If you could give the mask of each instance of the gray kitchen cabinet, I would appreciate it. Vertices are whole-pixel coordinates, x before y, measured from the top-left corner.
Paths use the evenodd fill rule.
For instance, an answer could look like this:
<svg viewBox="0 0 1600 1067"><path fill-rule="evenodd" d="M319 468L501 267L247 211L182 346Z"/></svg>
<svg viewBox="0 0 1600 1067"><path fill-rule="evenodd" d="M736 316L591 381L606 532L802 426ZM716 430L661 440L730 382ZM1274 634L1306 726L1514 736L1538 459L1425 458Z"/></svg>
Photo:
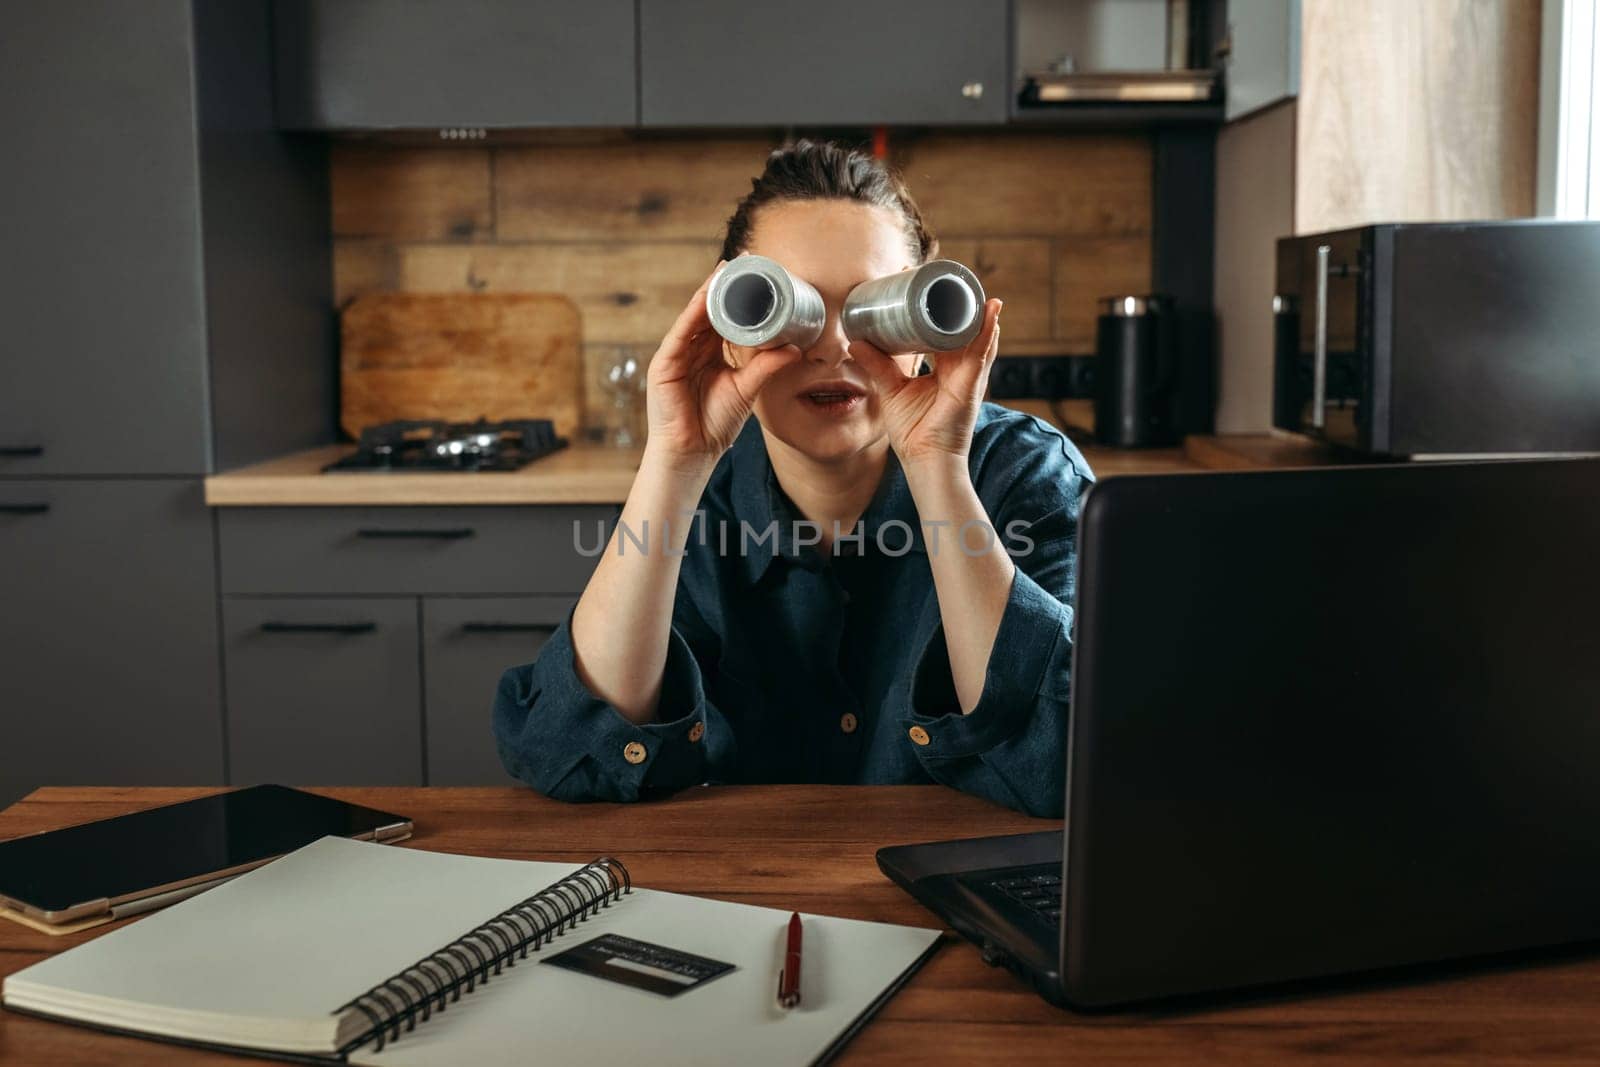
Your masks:
<svg viewBox="0 0 1600 1067"><path fill-rule="evenodd" d="M758 126L820 124L1000 124L1006 121L1009 90L1007 0L814 0L808 3L751 3L746 0L639 0L640 123L645 126Z"/></svg>
<svg viewBox="0 0 1600 1067"><path fill-rule="evenodd" d="M277 0L278 118L283 128L320 130L449 127L629 126L636 123L635 0L587 0L581 5L549 0L409 0Z"/></svg>
<svg viewBox="0 0 1600 1067"><path fill-rule="evenodd" d="M615 506L441 507L230 507L218 509L231 782L267 781L375 784L508 784L492 742L490 711L496 683L506 667L531 660L581 592L598 559L579 550L604 544L617 518Z"/></svg>
<svg viewBox="0 0 1600 1067"><path fill-rule="evenodd" d="M81 473L200 474L208 469L204 309L196 253L200 239L187 4L142 3L136 14L115 0L9 6L0 40L0 126L6 130L6 163L0 167L0 231L5 234L0 264L0 317L7 325L0 346L0 475Z"/></svg>
<svg viewBox="0 0 1600 1067"><path fill-rule="evenodd" d="M491 729L491 711L498 681L504 669L534 660L547 637L566 616L577 600L573 597L486 597L460 598L428 597L423 600L423 651L428 785L489 785L514 783L498 757Z"/></svg>
<svg viewBox="0 0 1600 1067"><path fill-rule="evenodd" d="M1227 79L1225 118L1230 121L1297 95L1299 91L1300 31L1300 0L1227 0L1227 53L1223 61Z"/></svg>
<svg viewBox="0 0 1600 1067"><path fill-rule="evenodd" d="M66 0L56 3L9 5L0 39L0 126L6 134L5 164L0 167L0 322L0 476L204 474L218 463L242 463L332 440L334 427L328 297L331 281L325 145L286 138L273 127L269 0L193 4L190 0L142 0L134 10L118 0Z"/></svg>
<svg viewBox="0 0 1600 1067"><path fill-rule="evenodd" d="M230 782L237 785L277 782L286 784L423 785L422 722L418 651L418 601L410 597L358 599L284 598L224 598L223 617Z"/></svg>
<svg viewBox="0 0 1600 1067"><path fill-rule="evenodd" d="M0 807L41 785L223 784L224 763L211 521L197 480L0 480Z"/></svg>
<svg viewBox="0 0 1600 1067"><path fill-rule="evenodd" d="M222 584L223 593L340 595L363 594L520 594L581 593L598 560L582 552L603 545L619 511L614 506L448 507L232 507L219 510Z"/></svg>

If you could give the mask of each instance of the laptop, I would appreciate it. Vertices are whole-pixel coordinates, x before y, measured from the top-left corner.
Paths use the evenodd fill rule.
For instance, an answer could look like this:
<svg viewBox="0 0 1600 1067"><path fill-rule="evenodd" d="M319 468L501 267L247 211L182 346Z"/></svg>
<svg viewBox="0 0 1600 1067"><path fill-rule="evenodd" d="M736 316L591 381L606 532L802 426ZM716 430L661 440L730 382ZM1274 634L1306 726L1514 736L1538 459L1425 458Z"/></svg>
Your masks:
<svg viewBox="0 0 1600 1067"><path fill-rule="evenodd" d="M1110 478L1092 489L1082 512L1064 830L882 848L879 867L961 934L1057 1004L1098 1008L1600 939L1600 458Z"/></svg>

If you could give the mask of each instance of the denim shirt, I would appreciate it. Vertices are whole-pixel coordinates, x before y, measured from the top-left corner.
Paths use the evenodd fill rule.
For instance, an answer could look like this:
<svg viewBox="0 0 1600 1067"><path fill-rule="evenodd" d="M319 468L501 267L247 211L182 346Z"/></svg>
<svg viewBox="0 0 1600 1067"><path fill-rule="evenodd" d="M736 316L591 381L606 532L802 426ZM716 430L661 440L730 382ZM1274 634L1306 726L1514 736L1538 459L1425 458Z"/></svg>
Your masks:
<svg viewBox="0 0 1600 1067"><path fill-rule="evenodd" d="M1010 552L1016 569L977 706L962 716L956 696L928 554L961 551L957 528L921 524L902 468L891 450L882 481L857 527L825 554L776 481L757 420L751 418L710 475L681 565L656 722L637 726L587 688L575 671L570 612L532 662L504 672L492 712L498 750L509 773L559 799L628 801L701 783L942 783L1036 816L1062 816L1073 593L1079 512L1093 475L1079 451L1057 429L1028 414L984 402L969 451L970 476L1001 544ZM643 551L637 543L621 537L608 551ZM983 543L976 527L965 534L974 551Z"/></svg>

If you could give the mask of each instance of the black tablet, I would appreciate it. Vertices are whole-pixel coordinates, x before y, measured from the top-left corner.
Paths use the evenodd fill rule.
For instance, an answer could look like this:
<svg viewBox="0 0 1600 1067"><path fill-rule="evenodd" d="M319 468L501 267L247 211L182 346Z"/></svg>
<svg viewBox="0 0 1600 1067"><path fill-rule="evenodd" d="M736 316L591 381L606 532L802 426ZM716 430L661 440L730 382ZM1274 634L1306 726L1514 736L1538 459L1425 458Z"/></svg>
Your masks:
<svg viewBox="0 0 1600 1067"><path fill-rule="evenodd" d="M260 785L67 828L0 842L0 904L42 922L58 924L109 914L129 914L178 899L328 835L389 842L410 836L412 823L400 816L277 785Z"/></svg>

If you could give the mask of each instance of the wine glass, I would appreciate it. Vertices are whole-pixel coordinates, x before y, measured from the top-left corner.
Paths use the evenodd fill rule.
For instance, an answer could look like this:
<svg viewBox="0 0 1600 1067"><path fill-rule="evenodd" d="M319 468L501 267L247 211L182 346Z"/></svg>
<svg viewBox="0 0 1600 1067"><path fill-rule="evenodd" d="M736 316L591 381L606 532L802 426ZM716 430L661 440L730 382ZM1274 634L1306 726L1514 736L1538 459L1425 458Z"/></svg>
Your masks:
<svg viewBox="0 0 1600 1067"><path fill-rule="evenodd" d="M644 367L634 347L624 345L616 347L603 370L602 385L612 398L612 412L607 434L607 444L619 448L632 448L640 446L638 423L639 401L644 389Z"/></svg>

